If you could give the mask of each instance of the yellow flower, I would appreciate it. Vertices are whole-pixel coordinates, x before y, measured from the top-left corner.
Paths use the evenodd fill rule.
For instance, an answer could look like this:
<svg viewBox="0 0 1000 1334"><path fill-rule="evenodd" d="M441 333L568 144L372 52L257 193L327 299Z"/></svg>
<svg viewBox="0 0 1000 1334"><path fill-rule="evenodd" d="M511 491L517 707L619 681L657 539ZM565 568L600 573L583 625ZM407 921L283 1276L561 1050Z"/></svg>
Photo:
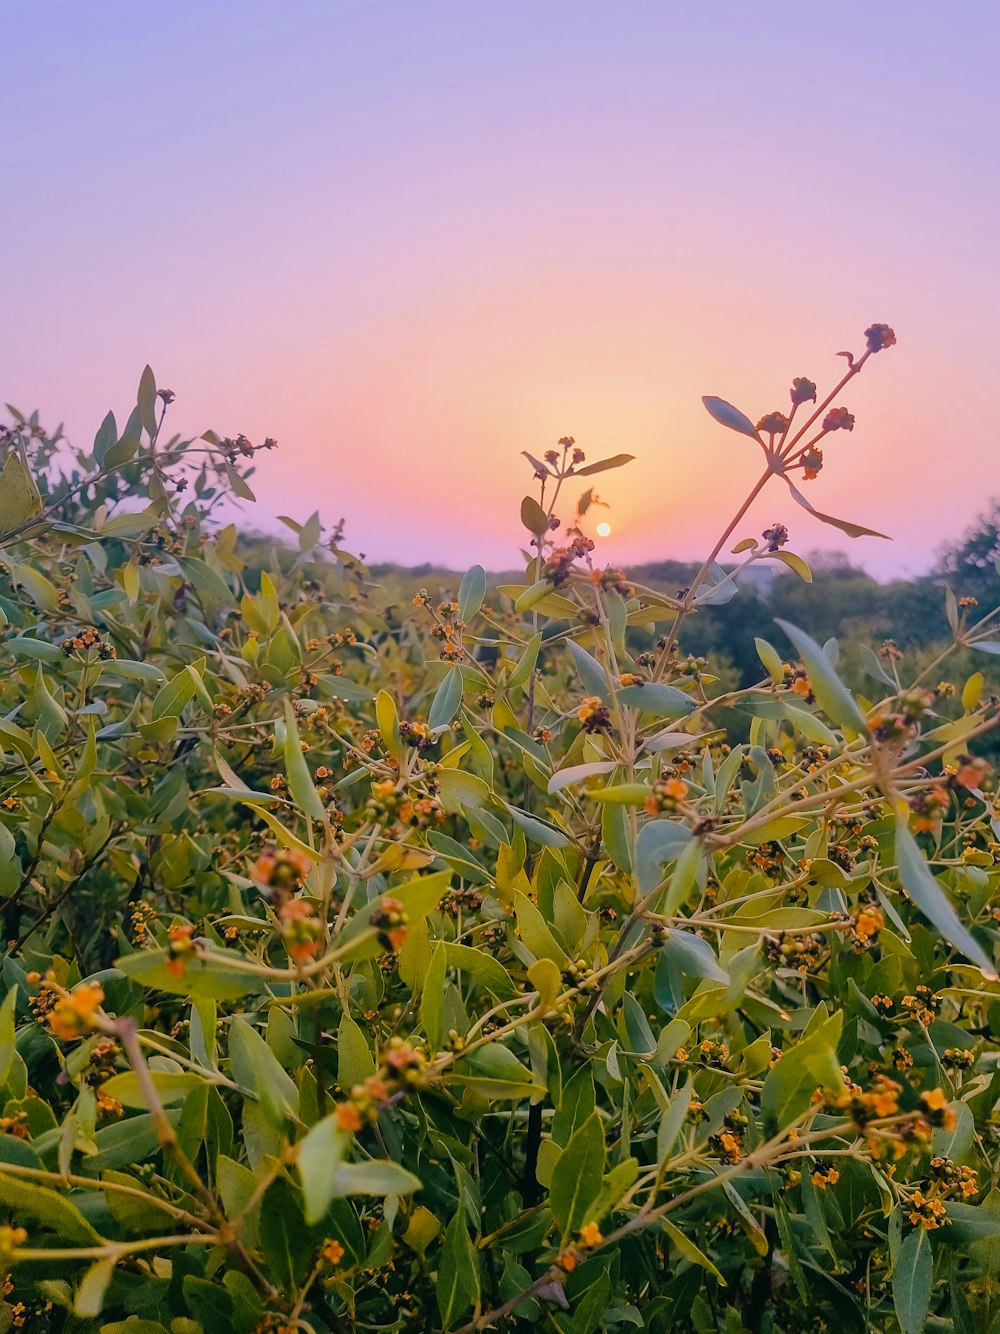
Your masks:
<svg viewBox="0 0 1000 1334"><path fill-rule="evenodd" d="M595 1222L588 1222L580 1229L579 1236L580 1244L589 1247L599 1245L603 1240L603 1235Z"/></svg>
<svg viewBox="0 0 1000 1334"><path fill-rule="evenodd" d="M28 1238L28 1233L23 1227L4 1225L0 1225L0 1253L7 1253L24 1245Z"/></svg>
<svg viewBox="0 0 1000 1334"><path fill-rule="evenodd" d="M336 1110L336 1115L338 1128L345 1133L355 1133L361 1129L363 1123L359 1110L351 1103L341 1103Z"/></svg>
<svg viewBox="0 0 1000 1334"><path fill-rule="evenodd" d="M48 1016L47 1022L52 1033L58 1038L68 1041L79 1037L93 1025L94 1018L104 999L103 989L98 984L82 983L73 991L62 996Z"/></svg>

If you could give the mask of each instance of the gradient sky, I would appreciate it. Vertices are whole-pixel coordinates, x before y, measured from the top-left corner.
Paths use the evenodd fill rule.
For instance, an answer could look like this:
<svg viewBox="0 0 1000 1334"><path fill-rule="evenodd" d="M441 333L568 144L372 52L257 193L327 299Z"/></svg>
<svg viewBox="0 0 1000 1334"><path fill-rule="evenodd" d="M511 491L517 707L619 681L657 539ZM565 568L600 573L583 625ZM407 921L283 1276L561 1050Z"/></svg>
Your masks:
<svg viewBox="0 0 1000 1334"><path fill-rule="evenodd" d="M893 533L895 542L850 541L808 519L775 484L740 533L785 520L797 551L840 546L878 575L922 571L1000 485L998 423L1000 7L995 0L832 0L828 2L615 0L326 0L80 4L38 2L4 9L6 88L0 123L4 321L0 335L0 396L88 442L108 406L126 415L144 362L175 392L174 429L277 437L282 448L262 462L248 528L280 512L347 519L347 544L373 558L511 567L524 538L516 515L529 476L520 449L538 454L568 433L593 457L626 450L637 460L597 482L615 532L600 548L611 561L701 556L759 472L756 446L710 421L699 396L718 393L756 417L786 403L791 375L831 384L873 320L894 325L900 345L871 362L846 399L859 425L833 438L810 498L821 508Z"/></svg>

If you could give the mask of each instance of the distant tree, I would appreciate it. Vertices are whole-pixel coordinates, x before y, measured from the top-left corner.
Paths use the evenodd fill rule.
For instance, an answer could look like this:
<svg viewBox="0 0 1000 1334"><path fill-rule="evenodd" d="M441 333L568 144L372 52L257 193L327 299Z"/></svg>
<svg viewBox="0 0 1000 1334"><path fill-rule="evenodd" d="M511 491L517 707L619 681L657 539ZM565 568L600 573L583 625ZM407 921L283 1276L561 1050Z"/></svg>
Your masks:
<svg viewBox="0 0 1000 1334"><path fill-rule="evenodd" d="M814 571L841 572L857 575L864 575L865 571L861 567L853 566L847 553L841 550L828 550L816 549L808 552L806 556L807 562Z"/></svg>
<svg viewBox="0 0 1000 1334"><path fill-rule="evenodd" d="M939 554L935 575L951 584L959 596L976 596L983 605L992 605L1000 600L1000 581L998 575L997 563L1000 558L1000 499L994 497L987 508L959 541L946 544Z"/></svg>

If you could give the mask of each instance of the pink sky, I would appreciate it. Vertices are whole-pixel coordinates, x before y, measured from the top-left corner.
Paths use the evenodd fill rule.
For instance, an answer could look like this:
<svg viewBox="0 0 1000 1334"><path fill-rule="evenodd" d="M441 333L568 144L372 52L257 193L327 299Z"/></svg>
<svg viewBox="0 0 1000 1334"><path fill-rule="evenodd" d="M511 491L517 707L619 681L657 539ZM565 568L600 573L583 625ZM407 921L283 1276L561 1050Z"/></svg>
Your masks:
<svg viewBox="0 0 1000 1334"><path fill-rule="evenodd" d="M516 514L529 477L520 449L539 454L570 433L592 458L625 450L637 461L596 481L615 533L601 547L612 561L701 556L759 472L756 447L710 421L699 397L718 393L755 417L785 405L793 374L831 384L873 320L894 325L900 345L873 360L846 399L858 426L833 438L810 498L821 508L894 534L895 542L847 541L796 511L778 487L751 514L745 533L785 520L797 551L840 546L878 575L926 570L940 541L961 531L1000 484L996 405L1000 96L994 70L1000 9L977 3L736 3L694 7L634 0L627 7L570 0L480 6L452 3L175 4L160 11L114 2L23 7L9 25L9 59L41 81L8 107L0 157L8 192L0 394L87 441L109 406L125 414L145 361L176 394L175 429L277 437L282 449L262 462L248 527L279 513L347 518L348 544L374 558L510 567L524 538Z"/></svg>

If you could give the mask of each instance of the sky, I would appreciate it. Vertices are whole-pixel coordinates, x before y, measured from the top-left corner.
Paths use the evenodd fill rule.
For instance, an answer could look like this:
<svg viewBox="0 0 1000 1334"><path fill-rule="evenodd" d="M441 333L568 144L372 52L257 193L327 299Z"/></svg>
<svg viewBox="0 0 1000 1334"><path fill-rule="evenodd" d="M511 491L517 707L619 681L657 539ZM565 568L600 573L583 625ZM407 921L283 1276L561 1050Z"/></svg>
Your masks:
<svg viewBox="0 0 1000 1334"><path fill-rule="evenodd" d="M831 387L872 321L892 324L899 345L872 359L844 397L858 424L829 440L824 471L807 492L816 507L892 534L894 541L850 540L810 519L775 481L736 535L785 521L794 551L839 548L880 577L922 572L1000 488L997 382L1000 294L1000 86L995 69L1000 20L997 0L752 0L601 0L326 0L93 4L41 0L4 9L7 84L0 121L4 317L0 326L0 396L87 444L109 406L127 416L144 363L178 396L168 419L177 432L277 437L279 450L263 457L243 527L274 530L273 516L346 518L347 546L371 559L511 568L525 539L517 513L531 476L520 450L538 455L569 434L591 459L627 451L636 461L594 480L612 533L598 550L611 563L703 556L760 473L757 447L709 419L700 396L722 395L754 418L786 404L792 375Z"/></svg>

